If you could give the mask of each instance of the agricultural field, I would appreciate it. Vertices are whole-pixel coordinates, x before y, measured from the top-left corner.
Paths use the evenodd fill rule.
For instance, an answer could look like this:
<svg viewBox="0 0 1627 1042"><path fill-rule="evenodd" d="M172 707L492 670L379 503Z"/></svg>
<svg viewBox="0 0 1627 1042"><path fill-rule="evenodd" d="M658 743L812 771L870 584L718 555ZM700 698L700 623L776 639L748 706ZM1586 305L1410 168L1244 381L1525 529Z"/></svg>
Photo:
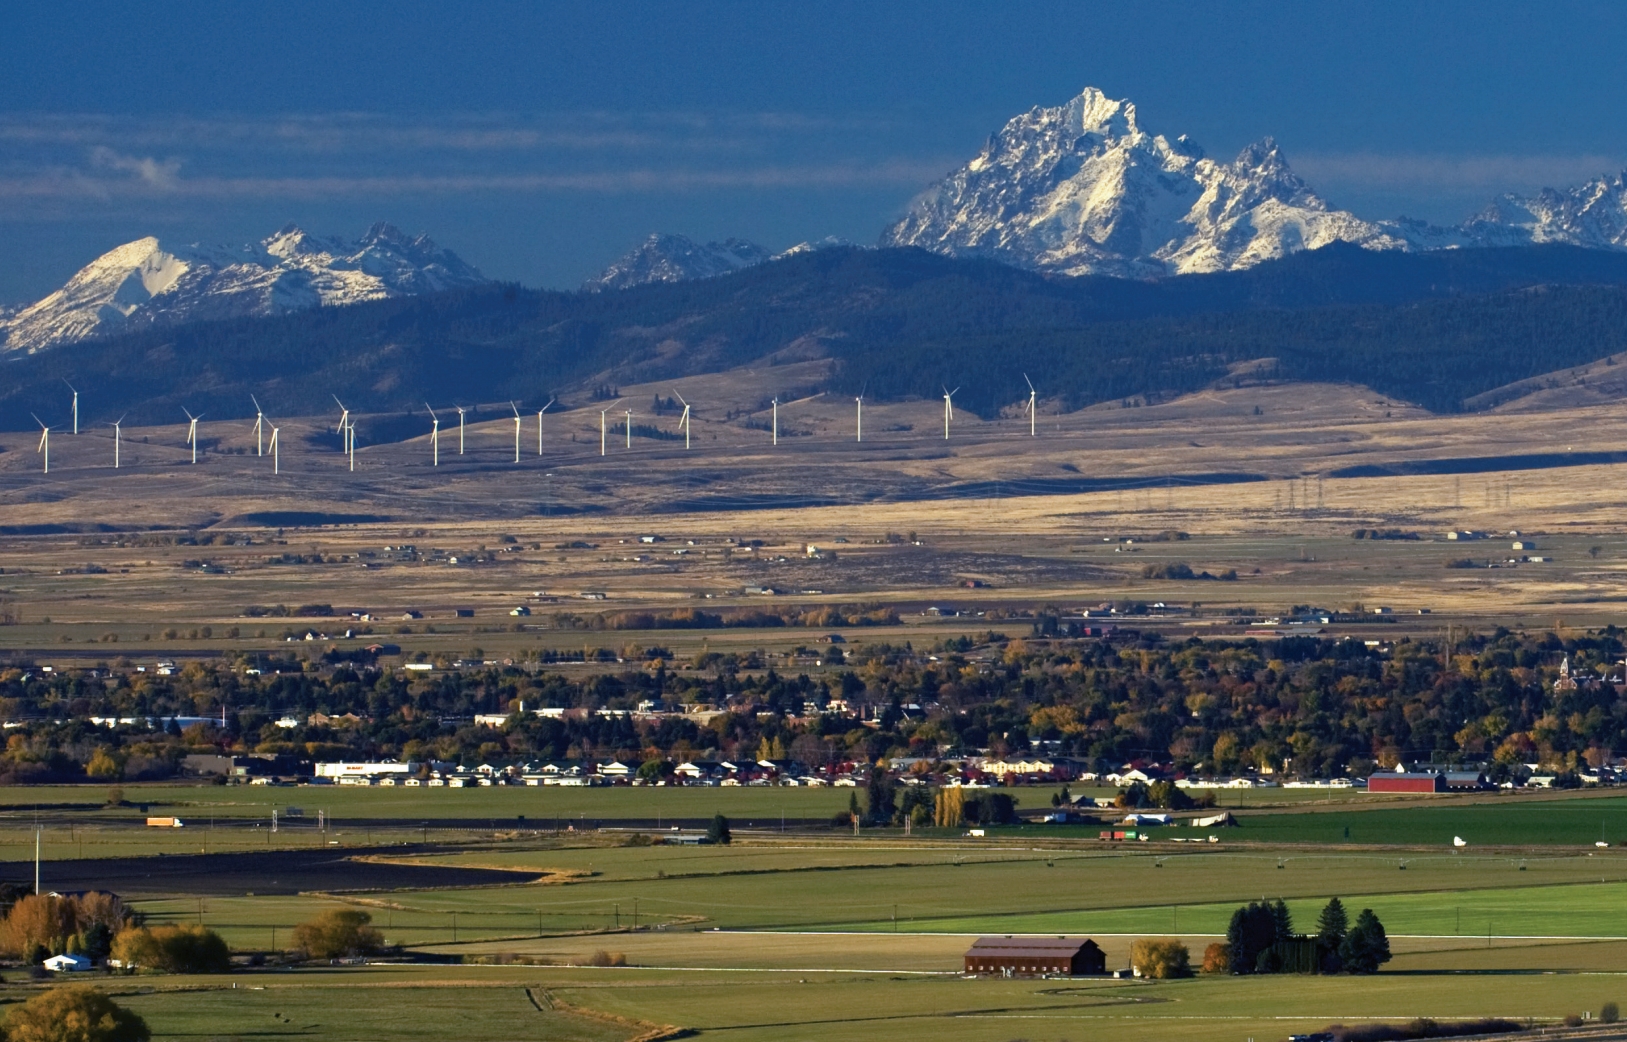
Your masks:
<svg viewBox="0 0 1627 1042"><path fill-rule="evenodd" d="M1310 856L1301 848L1189 853L971 846L919 840L741 840L728 847L601 846L587 836L527 845L493 844L365 855L363 866L391 863L520 873L522 880L449 887L199 896L153 892L135 901L151 922L203 922L244 952L284 947L293 925L333 906L367 910L392 942L434 963L237 971L225 977L112 977L105 985L146 1016L161 1039L253 1033L269 1037L428 1038L455 1027L471 1038L508 1038L522 1032L569 1040L623 1039L671 1028L723 1039L872 1038L878 1030L930 1031L947 1039L1124 1037L1134 1039L1280 1038L1334 1022L1499 1016L1551 1020L1627 996L1627 863L1610 851L1497 856L1473 853L1414 856L1402 872L1392 857L1334 851ZM1196 951L1219 937L1232 908L1246 900L1285 895L1296 922L1309 925L1327 896L1337 894L1353 909L1374 908L1388 927L1396 959L1375 978L1208 978L1168 981L962 979L959 956L975 932L1093 935L1119 966L1136 936L1177 937ZM123 865L139 879L143 858Z"/></svg>

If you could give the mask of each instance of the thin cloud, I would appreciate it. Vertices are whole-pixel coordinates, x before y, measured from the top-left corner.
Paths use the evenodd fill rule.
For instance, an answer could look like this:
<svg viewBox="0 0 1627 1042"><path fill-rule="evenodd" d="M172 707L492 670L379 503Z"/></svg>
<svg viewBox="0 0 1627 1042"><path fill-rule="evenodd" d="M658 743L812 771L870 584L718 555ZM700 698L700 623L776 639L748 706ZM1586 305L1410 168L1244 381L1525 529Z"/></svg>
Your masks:
<svg viewBox="0 0 1627 1042"><path fill-rule="evenodd" d="M132 117L97 114L38 113L0 115L0 140L13 145L107 147L126 153L159 148L220 151L235 148L293 149L323 154L351 151L365 155L381 149L464 152L521 153L555 149L586 151L670 149L731 149L769 142L785 143L834 135L884 135L896 125L886 117L822 118L791 113L609 112L544 113L528 115L508 113L469 113L414 119L363 112L205 117L180 116Z"/></svg>
<svg viewBox="0 0 1627 1042"><path fill-rule="evenodd" d="M98 147L91 150L91 163L97 168L123 172L131 174L142 183L150 187L163 190L172 190L179 184L180 161L176 159L157 160L151 157L140 157L123 155L109 148Z"/></svg>
<svg viewBox="0 0 1627 1042"><path fill-rule="evenodd" d="M942 171L943 161L783 166L713 170L679 169L649 169L563 173L342 176L241 177L178 177L178 169L166 166L154 170L142 161L121 158L119 168L144 175L133 178L94 177L77 170L58 170L25 177L0 177L0 200L140 199L161 195L167 198L209 200L252 198L315 199L519 193L669 194L720 189L831 189L919 184Z"/></svg>

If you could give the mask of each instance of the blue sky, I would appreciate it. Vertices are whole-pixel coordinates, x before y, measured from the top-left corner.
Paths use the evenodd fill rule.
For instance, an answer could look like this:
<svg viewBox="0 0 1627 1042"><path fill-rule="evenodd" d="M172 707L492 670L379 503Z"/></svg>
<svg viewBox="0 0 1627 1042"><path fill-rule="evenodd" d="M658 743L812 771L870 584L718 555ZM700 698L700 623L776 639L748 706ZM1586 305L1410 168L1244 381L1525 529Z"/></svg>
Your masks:
<svg viewBox="0 0 1627 1042"><path fill-rule="evenodd" d="M1059 105L1087 84L1135 101L1147 129L1189 136L1223 158L1263 135L1275 135L1295 169L1333 203L1371 218L1406 215L1457 222L1501 192L1567 185L1627 166L1627 118L1620 57L1627 42L1627 4L1205 3L373 3L14 3L0 37L0 302L33 300L99 252L145 233L182 241L233 242L260 238L290 220L318 233L356 236L377 218L429 234L495 277L570 288L651 231L752 239L776 248L832 234L868 244L924 185L970 156L1007 117L1036 105Z"/></svg>

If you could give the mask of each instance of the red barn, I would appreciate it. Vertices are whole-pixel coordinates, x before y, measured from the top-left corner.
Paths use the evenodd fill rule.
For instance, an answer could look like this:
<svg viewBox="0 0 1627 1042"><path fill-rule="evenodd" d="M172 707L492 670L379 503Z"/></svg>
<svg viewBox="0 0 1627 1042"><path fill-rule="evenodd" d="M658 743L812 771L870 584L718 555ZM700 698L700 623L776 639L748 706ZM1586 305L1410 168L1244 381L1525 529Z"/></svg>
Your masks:
<svg viewBox="0 0 1627 1042"><path fill-rule="evenodd" d="M1004 976L1080 976L1106 974L1105 954L1092 940L1061 937L979 937L964 956L964 970L967 975L998 974Z"/></svg>
<svg viewBox="0 0 1627 1042"><path fill-rule="evenodd" d="M1424 773L1383 772L1371 775L1368 780L1368 792L1373 793L1443 793L1448 791L1447 777L1444 773L1434 772Z"/></svg>

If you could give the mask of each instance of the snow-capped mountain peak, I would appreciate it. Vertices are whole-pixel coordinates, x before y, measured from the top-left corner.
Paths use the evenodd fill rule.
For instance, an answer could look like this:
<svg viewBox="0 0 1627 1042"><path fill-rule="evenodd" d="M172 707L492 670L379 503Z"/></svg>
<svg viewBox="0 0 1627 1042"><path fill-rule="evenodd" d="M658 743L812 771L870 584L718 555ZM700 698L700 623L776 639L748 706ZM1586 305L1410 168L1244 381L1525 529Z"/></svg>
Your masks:
<svg viewBox="0 0 1627 1042"><path fill-rule="evenodd" d="M1186 135L1170 138L1142 128L1134 104L1091 87L1060 107L1036 108L1014 118L991 137L977 156L918 198L902 219L883 233L882 245L912 245L956 255L986 255L1020 266L1066 274L1099 273L1148 276L1243 267L1315 244L1342 239L1381 249L1405 244L1380 226L1330 208L1293 174L1277 145L1269 138L1248 147L1231 164L1214 162Z"/></svg>
<svg viewBox="0 0 1627 1042"><path fill-rule="evenodd" d="M193 245L167 247L151 236L118 246L79 270L60 290L0 321L3 351L29 351L130 329L204 319L266 314L440 290L486 282L478 271L422 235L411 239L389 224L379 223L357 242L314 236L291 224L260 242L234 248Z"/></svg>

